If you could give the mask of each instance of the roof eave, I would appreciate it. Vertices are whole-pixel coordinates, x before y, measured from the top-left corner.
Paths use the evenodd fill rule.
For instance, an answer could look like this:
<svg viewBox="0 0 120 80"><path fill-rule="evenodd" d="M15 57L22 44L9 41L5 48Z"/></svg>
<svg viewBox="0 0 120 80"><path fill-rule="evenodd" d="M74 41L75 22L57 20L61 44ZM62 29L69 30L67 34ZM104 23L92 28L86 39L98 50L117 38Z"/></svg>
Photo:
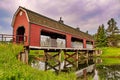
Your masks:
<svg viewBox="0 0 120 80"><path fill-rule="evenodd" d="M19 7L15 13L12 20L11 26L13 27L14 25L15 20L16 16L20 10L24 11L26 15L28 22L30 22L29 18L25 9L23 9L20 5Z"/></svg>

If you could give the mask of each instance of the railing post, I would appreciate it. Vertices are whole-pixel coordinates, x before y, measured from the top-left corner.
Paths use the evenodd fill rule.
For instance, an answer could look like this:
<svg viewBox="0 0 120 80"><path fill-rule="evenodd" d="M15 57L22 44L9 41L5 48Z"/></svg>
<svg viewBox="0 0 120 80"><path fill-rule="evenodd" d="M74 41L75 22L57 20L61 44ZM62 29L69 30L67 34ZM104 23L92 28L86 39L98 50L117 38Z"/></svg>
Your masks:
<svg viewBox="0 0 120 80"><path fill-rule="evenodd" d="M2 43L3 41L3 33L2 35Z"/></svg>

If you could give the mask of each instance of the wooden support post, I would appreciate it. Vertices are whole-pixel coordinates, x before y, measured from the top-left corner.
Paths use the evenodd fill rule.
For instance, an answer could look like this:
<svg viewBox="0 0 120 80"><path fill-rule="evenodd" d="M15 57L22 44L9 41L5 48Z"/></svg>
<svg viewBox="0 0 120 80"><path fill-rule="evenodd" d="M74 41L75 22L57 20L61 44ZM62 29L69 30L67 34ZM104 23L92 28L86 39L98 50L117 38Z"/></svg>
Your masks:
<svg viewBox="0 0 120 80"><path fill-rule="evenodd" d="M25 49L25 54L26 58L25 59L25 63L28 64L28 52L30 51L26 50Z"/></svg>
<svg viewBox="0 0 120 80"><path fill-rule="evenodd" d="M83 71L84 80L87 80L87 70L85 68Z"/></svg>
<svg viewBox="0 0 120 80"><path fill-rule="evenodd" d="M25 54L25 63L28 64L28 61L29 49L27 46L24 52Z"/></svg>
<svg viewBox="0 0 120 80"><path fill-rule="evenodd" d="M79 57L78 50L76 50L76 68L78 68L78 63Z"/></svg>
<svg viewBox="0 0 120 80"><path fill-rule="evenodd" d="M44 50L45 58L45 70L53 69L54 70L58 73L61 71L61 50L56 51L52 51L58 53L53 55L53 53L51 56L50 52L53 52L49 50ZM52 61L54 61L54 64L49 63ZM57 57L57 58L56 59L56 57ZM57 67L57 68L56 69L56 67Z"/></svg>
<svg viewBox="0 0 120 80"><path fill-rule="evenodd" d="M25 62L25 57L26 57L24 52L21 52L20 56L21 54L21 60L24 64Z"/></svg>
<svg viewBox="0 0 120 80"><path fill-rule="evenodd" d="M89 51L87 49L86 53L86 57L89 58L88 53L89 55Z"/></svg>
<svg viewBox="0 0 120 80"><path fill-rule="evenodd" d="M47 52L48 51L44 50L45 60L45 72L47 69L47 63L48 61Z"/></svg>
<svg viewBox="0 0 120 80"><path fill-rule="evenodd" d="M64 49L64 59L65 57L64 61L64 68L66 68L66 60L65 59L67 58L66 54L66 51Z"/></svg>
<svg viewBox="0 0 120 80"><path fill-rule="evenodd" d="M78 64L77 63L79 63L77 62L78 61L78 51L73 50L73 51L70 52L73 52L73 54L69 54L69 53L67 53L67 51L64 51L65 59L64 61L65 61L64 67L67 67L68 65L72 65L76 67L79 67L77 66ZM72 59L71 61L70 59ZM77 63L76 63L77 62Z"/></svg>
<svg viewBox="0 0 120 80"><path fill-rule="evenodd" d="M61 49L59 53L58 52L59 56L59 73L61 70Z"/></svg>
<svg viewBox="0 0 120 80"><path fill-rule="evenodd" d="M87 67L89 64L88 65L89 60L88 62L89 57L88 59L87 57L86 62Z"/></svg>

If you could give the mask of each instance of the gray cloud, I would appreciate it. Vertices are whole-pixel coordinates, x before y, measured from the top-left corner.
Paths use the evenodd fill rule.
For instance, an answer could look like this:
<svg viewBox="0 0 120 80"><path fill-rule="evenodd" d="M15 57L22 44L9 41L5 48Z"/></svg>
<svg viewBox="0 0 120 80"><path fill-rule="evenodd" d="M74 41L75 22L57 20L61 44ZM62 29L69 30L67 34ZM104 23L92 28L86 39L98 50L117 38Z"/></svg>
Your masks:
<svg viewBox="0 0 120 80"><path fill-rule="evenodd" d="M120 1L118 0L63 0L44 0L15 0L17 1L11 0L4 0L0 2L0 9L3 9L9 12L10 15L11 13L11 17L12 17L14 13L18 7L18 6L22 6L39 13L49 17L53 19L57 20L62 16L65 23L66 24L76 28L76 27L80 26L79 27L82 31L86 31L87 30L91 33L95 33L95 32L99 25L104 24L107 26L107 21L111 18L115 18L116 21L117 19L118 25L119 27L120 25ZM10 19L8 18L9 19L4 19L7 20L9 22Z"/></svg>

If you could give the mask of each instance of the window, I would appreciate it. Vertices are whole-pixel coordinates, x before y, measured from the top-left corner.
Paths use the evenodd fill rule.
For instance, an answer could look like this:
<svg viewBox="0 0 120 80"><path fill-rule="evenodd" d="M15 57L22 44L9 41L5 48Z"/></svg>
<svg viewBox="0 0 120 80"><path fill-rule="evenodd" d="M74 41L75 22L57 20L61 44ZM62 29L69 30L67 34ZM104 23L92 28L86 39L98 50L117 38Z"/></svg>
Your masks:
<svg viewBox="0 0 120 80"><path fill-rule="evenodd" d="M21 10L19 14L21 17L23 13Z"/></svg>

